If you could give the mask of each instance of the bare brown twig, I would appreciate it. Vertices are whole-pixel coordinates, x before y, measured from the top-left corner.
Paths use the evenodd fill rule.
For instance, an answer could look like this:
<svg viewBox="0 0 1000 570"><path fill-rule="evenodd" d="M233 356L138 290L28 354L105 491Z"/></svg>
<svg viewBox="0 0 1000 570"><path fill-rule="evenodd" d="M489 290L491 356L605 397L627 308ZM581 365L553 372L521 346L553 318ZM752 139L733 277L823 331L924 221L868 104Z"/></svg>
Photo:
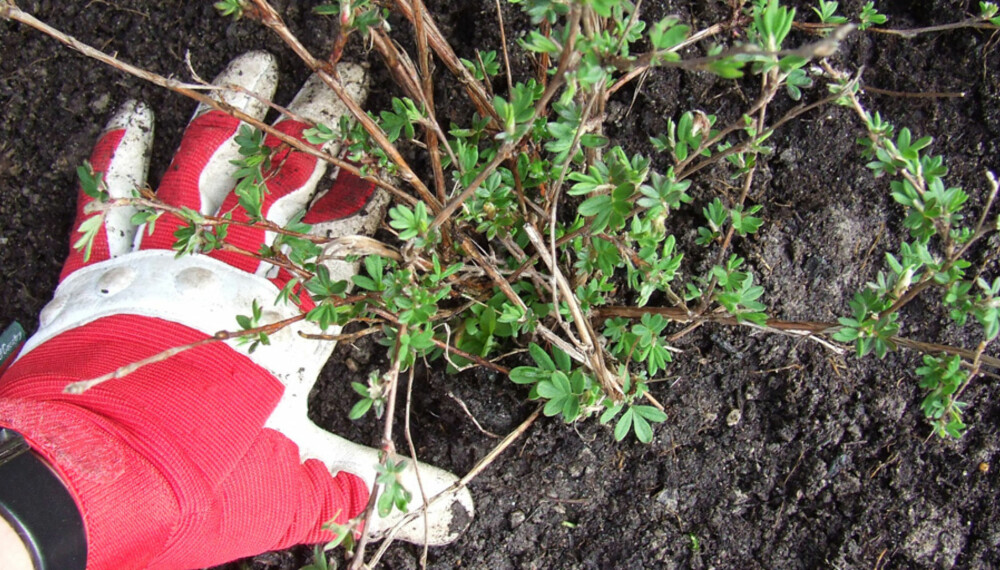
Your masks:
<svg viewBox="0 0 1000 570"><path fill-rule="evenodd" d="M290 325L305 319L305 313L279 321L240 331L219 331L210 337L184 345L168 349L149 357L118 368L111 372L92 379L73 382L67 385L62 391L67 394L82 394L88 390L107 381L122 378L146 366L164 361L180 353L213 343L243 337L256 335L261 333L272 334Z"/></svg>
<svg viewBox="0 0 1000 570"><path fill-rule="evenodd" d="M352 115L398 168L400 176L415 189L432 210L437 210L440 206L437 201L378 125L350 96L341 83L336 68L327 62L314 57L284 23L277 11L265 0L254 0L259 12L260 21L278 35L314 73L318 75L338 96L348 108Z"/></svg>

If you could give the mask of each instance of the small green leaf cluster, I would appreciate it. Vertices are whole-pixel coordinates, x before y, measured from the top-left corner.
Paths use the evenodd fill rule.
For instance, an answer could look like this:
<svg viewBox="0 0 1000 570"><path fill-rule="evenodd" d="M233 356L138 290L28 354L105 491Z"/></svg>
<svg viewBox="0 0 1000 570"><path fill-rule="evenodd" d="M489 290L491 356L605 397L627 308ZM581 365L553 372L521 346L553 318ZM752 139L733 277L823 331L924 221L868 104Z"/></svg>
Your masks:
<svg viewBox="0 0 1000 570"><path fill-rule="evenodd" d="M652 229L648 227L657 219L633 217L629 236L638 248L637 255L639 260L626 259L626 281L630 288L638 293L636 305L641 307L646 305L655 292L672 293L671 284L678 276L684 255L676 251L676 239L672 234L662 238L664 232L662 228ZM592 243L596 246L600 243L599 238L594 238Z"/></svg>
<svg viewBox="0 0 1000 570"><path fill-rule="evenodd" d="M377 145L359 122L345 114L340 119L340 132L343 136L347 159L360 165L360 175L365 176L373 176L380 173L387 175L394 175L398 172L398 168L381 147ZM374 122L378 122L375 115L368 111L367 116ZM316 134L317 140L324 135Z"/></svg>
<svg viewBox="0 0 1000 570"><path fill-rule="evenodd" d="M505 141L517 141L534 126L535 115L534 108L535 103L542 93L542 86L531 79L528 83L515 83L508 99L498 95L493 98L493 107L500 124L501 131L495 135L497 140Z"/></svg>
<svg viewBox="0 0 1000 570"><path fill-rule="evenodd" d="M859 15L859 21L858 30L864 30L874 25L879 25L883 24L887 21L887 17L884 15L879 13L875 7L873 1L868 1L863 7Z"/></svg>
<svg viewBox="0 0 1000 570"><path fill-rule="evenodd" d="M238 198L239 205L246 211L251 222L261 221L263 217L262 211L264 196L268 191L266 185L267 175L271 169L271 159L272 149L264 143L264 132L242 124L235 140L239 147L238 151L242 158L231 162L238 168L233 176L237 181L234 191Z"/></svg>
<svg viewBox="0 0 1000 570"><path fill-rule="evenodd" d="M773 148L762 144L770 138L773 131L769 129L759 134L754 121L749 115L744 115L742 119L743 123L743 131L747 137L744 142L737 146L728 141L720 142L716 147L717 151L723 155L728 163L735 168L731 178L736 179L744 176L756 167L758 155L767 155L773 153ZM784 80L786 89L793 98L802 96L797 87L790 82L795 72L799 69L778 80ZM793 97L792 89L796 91Z"/></svg>
<svg viewBox="0 0 1000 570"><path fill-rule="evenodd" d="M438 242L440 238L439 232L430 230L431 221L425 202L418 202L414 208L401 204L390 209L389 214L390 220L389 225L398 231L399 239L406 241L413 241L416 248L423 249Z"/></svg>
<svg viewBox="0 0 1000 570"><path fill-rule="evenodd" d="M708 225L697 228L699 236L696 241L700 245L707 246L721 239L725 225L728 221L739 236L744 236L756 233L763 224L762 219L753 215L761 210L762 206L756 205L746 209L740 205L728 210L719 198L716 198L703 209L703 213Z"/></svg>
<svg viewBox="0 0 1000 570"><path fill-rule="evenodd" d="M996 4L992 2L979 1L980 13L980 19L988 22L995 26L1000 27L1000 10Z"/></svg>
<svg viewBox="0 0 1000 570"><path fill-rule="evenodd" d="M103 173L96 173L89 161L86 161L76 169L81 189L85 195L100 203L107 202L110 198L106 183L103 179ZM83 250L85 263L90 259L94 242L98 234L104 227L105 214L103 211L84 220L77 230L81 235L73 245L73 250Z"/></svg>
<svg viewBox="0 0 1000 570"><path fill-rule="evenodd" d="M497 53L495 50L485 51L476 50L477 57L476 61L460 58L461 63L468 69L477 80L484 81L494 77L499 73L500 67L497 57Z"/></svg>
<svg viewBox="0 0 1000 570"><path fill-rule="evenodd" d="M514 184L513 174L507 168L501 168L490 174L475 192L471 198L464 203L460 217L464 221L475 225L476 231L485 234L488 239L507 237L516 226L520 219L516 206L517 199Z"/></svg>
<svg viewBox="0 0 1000 570"><path fill-rule="evenodd" d="M255 299L252 304L250 315L237 315L236 318L237 323L241 330L245 331L256 328L261 327L262 308ZM258 332L254 334L250 334L238 337L237 342L241 345L249 345L248 352L252 353L261 345L265 346L270 345L270 336L265 332Z"/></svg>
<svg viewBox="0 0 1000 570"><path fill-rule="evenodd" d="M896 348L891 338L899 329L897 312L887 312L891 305L888 300L871 289L866 290L856 294L849 304L853 312L853 317L842 317L838 319L843 327L832 336L836 341L854 343L858 357L864 356L873 351L881 359L891 350Z"/></svg>
<svg viewBox="0 0 1000 570"><path fill-rule="evenodd" d="M370 0L336 0L329 4L322 4L313 8L314 14L338 16L342 27L341 34L347 34L355 31L365 34L372 28L382 26L388 14L387 10Z"/></svg>
<svg viewBox="0 0 1000 570"><path fill-rule="evenodd" d="M614 432L616 440L621 441L632 430L640 442L649 443L653 436L651 424L666 421L666 414L652 406L634 404L635 400L643 396L647 388L644 383L637 383L635 390L631 390L630 381L627 375L625 386L626 398L620 402L615 402L605 397L591 376L578 367L574 368L571 358L556 346L549 352L532 342L528 349L535 366L519 366L510 371L510 379L518 384L531 386L529 399L546 401L542 411L546 416L560 416L567 424L600 412L602 424L609 422L624 409L625 413L618 419Z"/></svg>
<svg viewBox="0 0 1000 570"><path fill-rule="evenodd" d="M767 52L773 53L778 52L791 29L796 11L782 6L778 0L758 0L752 9L752 22L748 30L749 39L757 44Z"/></svg>
<svg viewBox="0 0 1000 570"><path fill-rule="evenodd" d="M844 24L848 22L848 18L836 14L840 2L829 0L818 0L819 7L811 9L820 17L820 21L825 24L836 25Z"/></svg>
<svg viewBox="0 0 1000 570"><path fill-rule="evenodd" d="M306 314L306 320L314 323L324 330L334 325L344 325L357 314L358 307L341 302L348 288L348 283L344 280L332 280L328 268L322 264L308 264L313 273L312 277L303 284L316 305ZM287 285L285 289L290 289Z"/></svg>
<svg viewBox="0 0 1000 570"><path fill-rule="evenodd" d="M155 230L157 220L164 214L164 211L150 208L140 208L131 216L130 223L140 228L144 226L148 235L152 235Z"/></svg>
<svg viewBox="0 0 1000 570"><path fill-rule="evenodd" d="M93 199L99 202L107 202L110 198L106 183L103 178L103 173L96 173L89 161L85 161L82 165L77 168L77 175L80 183L80 187L84 194Z"/></svg>
<svg viewBox="0 0 1000 570"><path fill-rule="evenodd" d="M340 138L340 134L324 124L318 123L313 127L311 127L303 131L303 136L308 143L321 145L331 141L337 140Z"/></svg>
<svg viewBox="0 0 1000 570"><path fill-rule="evenodd" d="M177 257L199 253L207 253L222 248L228 233L228 225L224 223L216 225L208 225L205 217L191 208L183 207L177 215L182 223L174 233L175 242L172 247L176 252ZM231 213L226 213L222 219L231 219Z"/></svg>
<svg viewBox="0 0 1000 570"><path fill-rule="evenodd" d="M742 257L732 254L724 265L715 265L711 270L712 277L716 280L718 287L713 297L726 311L740 322L747 321L763 326L767 321L766 306L757 300L763 295L763 287L754 284L753 274L739 269L745 261ZM703 292L692 285L688 285L687 298L694 298L702 296Z"/></svg>
<svg viewBox="0 0 1000 570"><path fill-rule="evenodd" d="M751 11L752 23L748 30L748 38L756 48L738 57L739 60L752 62L751 68L754 73L767 74L775 85L784 85L789 96L794 100L799 100L802 95L801 90L813 86L812 78L802 69L808 61L808 57L800 53L780 55L783 45L794 22L795 10L782 6L778 0L757 0ZM821 3L821 16L825 13L835 11L836 1L832 8L827 4Z"/></svg>
<svg viewBox="0 0 1000 570"><path fill-rule="evenodd" d="M607 143L607 138L602 135L588 132L583 123L585 106L577 102L564 97L554 103L555 120L546 123L547 134L551 136L545 143L545 149L552 153L551 162L557 164L562 164L571 158L575 162L579 162L582 158L583 149L595 149L604 147ZM570 158L570 152L577 151Z"/></svg>
<svg viewBox="0 0 1000 570"><path fill-rule="evenodd" d="M653 438L652 424L661 423L667 420L667 414L654 406L633 403L649 389L642 383L638 383L628 402L622 402L609 406L600 417L600 423L605 424L611 421L624 409L625 413L616 421L614 432L615 441L622 441L632 431L641 443L650 443ZM627 393L630 389L630 382L627 378L624 389Z"/></svg>
<svg viewBox="0 0 1000 570"><path fill-rule="evenodd" d="M519 282L515 288L522 300L526 302L528 308L526 312L517 305L511 303L503 293L497 293L484 304L474 304L464 314L464 318L453 337L453 342L458 349L475 356L486 357L495 354L522 335L533 332L540 316L544 317L551 312L551 304L542 303L534 294ZM449 371L456 372L457 368L470 364L469 360L457 354L448 355Z"/></svg>
<svg viewBox="0 0 1000 570"><path fill-rule="evenodd" d="M973 294L973 283L969 281L955 281L951 283L944 298L944 304L951 308L950 316L960 325L964 325L971 314L983 327L985 336L988 341L996 339L1000 330L1000 278L995 279L991 284L985 279L980 277L975 280L977 291Z"/></svg>
<svg viewBox="0 0 1000 570"><path fill-rule="evenodd" d="M683 113L676 124L671 118L667 120L666 133L652 138L651 142L658 151L669 151L675 163L681 163L687 161L692 152L704 157L711 157L711 150L704 146L704 142L717 136L718 131L711 129L717 119L715 115L708 115L700 111L688 111Z"/></svg>
<svg viewBox="0 0 1000 570"><path fill-rule="evenodd" d="M531 385L530 399L536 400L541 399L546 402L542 412L547 416L560 416L567 423L575 422L583 414L591 414L590 409L601 397L599 388L590 376L584 373L582 369L573 367L570 357L557 347L553 347L551 355L535 343L530 343L529 352L537 366L519 366L510 371L510 379L517 384Z"/></svg>
<svg viewBox="0 0 1000 570"><path fill-rule="evenodd" d="M530 16L533 24L541 24L542 22L555 23L559 18L568 14L570 9L569 3L564 0L510 0L510 4L518 4L522 5L522 10Z"/></svg>
<svg viewBox="0 0 1000 570"><path fill-rule="evenodd" d="M312 225L302 222L306 212L302 210L293 215L283 228L286 232L278 234L270 246L263 244L257 253L266 258L282 255L286 257L294 264L305 267L312 260L322 254L322 248L315 242L307 237L312 230Z"/></svg>
<svg viewBox="0 0 1000 570"><path fill-rule="evenodd" d="M821 23L831 25L842 25L848 23L848 18L835 14L838 8L839 2L826 0L818 0L818 8L811 9L819 16ZM884 24L887 20L886 16L878 12L874 5L874 2L869 1L862 8L858 16L858 30L864 30L874 25L879 25Z"/></svg>
<svg viewBox="0 0 1000 570"><path fill-rule="evenodd" d="M348 553L354 552L355 543L355 534L358 524L354 519L345 524L338 524L334 522L340 513L339 510L335 518L323 524L322 528L334 534L334 539L324 544L316 545L314 549L314 561L312 565L305 567L300 570L338 570L336 565L330 566L326 556L326 551L330 550L338 546L343 545Z"/></svg>
<svg viewBox="0 0 1000 570"><path fill-rule="evenodd" d="M380 114L382 120L381 124L390 142L394 142L404 135L406 139L413 139L415 135L414 124L420 122L424 117L423 113L419 110L411 99L394 97L391 102L392 110L383 110Z"/></svg>
<svg viewBox="0 0 1000 570"><path fill-rule="evenodd" d="M632 360L646 364L643 376L651 378L661 371L666 369L666 365L672 361L671 348L664 337L664 333L669 321L659 314L644 314L638 323L633 323L629 326L630 321L622 318L609 319L605 324L604 335L609 340L611 352L621 361Z"/></svg>
<svg viewBox="0 0 1000 570"><path fill-rule="evenodd" d="M589 167L587 172L575 171L569 174L567 178L575 182L568 192L572 196L591 195L579 205L578 211L581 216L591 218L590 225L592 232L599 233L604 231L617 232L625 227L628 214L632 212L634 199L649 174L649 160L637 154L629 158L621 147L614 147L606 154L605 159Z"/></svg>
<svg viewBox="0 0 1000 570"><path fill-rule="evenodd" d="M406 490L401 482L401 476L406 467L406 460L394 462L389 458L387 461L376 466L377 473L376 484L383 485L383 489L377 501L377 513L383 518L388 516L394 507L403 513L407 512L408 505L412 497L410 491Z"/></svg>
<svg viewBox="0 0 1000 570"><path fill-rule="evenodd" d="M679 19L675 17L666 17L657 22L649 30L649 42L656 51L654 63L661 62L680 61L680 56L673 50L689 36L690 27L679 23Z"/></svg>
<svg viewBox="0 0 1000 570"><path fill-rule="evenodd" d="M351 408L348 417L352 420L356 420L362 417L370 410L374 409L375 417L380 420L385 410L387 399L387 391L384 378L376 369L370 373L367 381L367 385L355 381L351 382L352 389L362 398Z"/></svg>
<svg viewBox="0 0 1000 570"><path fill-rule="evenodd" d="M378 295L382 309L397 315L400 326L388 325L384 327L385 337L381 342L390 348L390 358L394 359L398 356L402 370L411 367L418 357L430 355L435 347L434 337L440 302L451 295L452 289L448 281L461 269L462 265L457 263L444 267L435 254L432 259L432 269L419 274L408 268L400 268L397 262L373 255L366 257L364 263L367 275L356 275L352 278L355 285Z"/></svg>
<svg viewBox="0 0 1000 570"><path fill-rule="evenodd" d="M246 0L219 0L212 5L225 17L232 16L234 20L239 20L244 14L247 7Z"/></svg>
<svg viewBox="0 0 1000 570"><path fill-rule="evenodd" d="M928 354L923 356L924 365L915 370L920 378L920 387L929 391L920 405L927 418L931 420L934 431L939 437L960 438L967 427L962 420L962 413L968 404L955 399L969 380L969 375L962 367L962 359L958 356L937 356Z"/></svg>

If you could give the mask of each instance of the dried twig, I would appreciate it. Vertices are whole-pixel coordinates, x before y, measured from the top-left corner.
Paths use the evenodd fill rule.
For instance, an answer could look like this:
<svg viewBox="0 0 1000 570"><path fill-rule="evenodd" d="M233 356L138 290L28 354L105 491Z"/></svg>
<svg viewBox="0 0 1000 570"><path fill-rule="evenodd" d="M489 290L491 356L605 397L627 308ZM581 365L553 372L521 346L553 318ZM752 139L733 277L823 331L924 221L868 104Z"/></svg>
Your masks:
<svg viewBox="0 0 1000 570"><path fill-rule="evenodd" d="M239 331L220 331L210 337L184 345L168 349L144 359L128 364L108 373L89 380L83 380L70 383L63 389L63 393L77 395L82 394L88 390L107 381L124 377L146 366L164 361L180 353L209 344L237 338L256 335L261 333L272 334L290 325L305 319L306 314L300 314L290 318L253 328Z"/></svg>
<svg viewBox="0 0 1000 570"><path fill-rule="evenodd" d="M395 453L395 446L392 439L393 425L394 421L398 388L398 378L401 366L401 354L399 350L399 338L406 334L407 325L400 325L399 334L396 341L395 356L389 369L383 376L386 391L386 407L381 446L383 453L381 460L383 466ZM349 568L355 570L360 569L364 562L364 551L371 537L369 532L364 532L356 547L354 557ZM363 520L372 520L379 494L380 486L377 481L372 484L369 501L362 515Z"/></svg>
<svg viewBox="0 0 1000 570"><path fill-rule="evenodd" d="M476 464L468 473L449 487L433 497L421 508L402 517L390 530L381 546L369 562L369 567L374 567L379 561L391 544L395 536L402 527L415 519L428 506L432 505L443 497L451 496L457 491L466 487L498 458L500 454L522 435L537 419L541 414L543 406L538 406L535 411L514 430L510 433L481 459Z"/></svg>
<svg viewBox="0 0 1000 570"><path fill-rule="evenodd" d="M399 169L399 175L412 186L433 211L441 207L437 201L378 125L349 95L339 80L339 75L335 67L329 63L315 58L284 23L277 11L265 0L254 0L257 7L260 21L278 35L299 57L316 74L337 94L347 107L352 115Z"/></svg>

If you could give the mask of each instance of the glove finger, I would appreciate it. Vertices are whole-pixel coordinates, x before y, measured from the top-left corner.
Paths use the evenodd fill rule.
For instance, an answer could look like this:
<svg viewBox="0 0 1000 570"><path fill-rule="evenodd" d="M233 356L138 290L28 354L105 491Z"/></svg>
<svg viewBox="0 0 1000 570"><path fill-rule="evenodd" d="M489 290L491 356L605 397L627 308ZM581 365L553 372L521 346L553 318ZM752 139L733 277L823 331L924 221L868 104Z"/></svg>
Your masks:
<svg viewBox="0 0 1000 570"><path fill-rule="evenodd" d="M228 516L220 517L211 534L199 536L196 542L202 558L186 553L173 552L175 560L170 561L171 553L167 553L159 562L172 567L212 566L221 562L254 555L266 550L280 550L299 544L312 544L330 541L334 536L320 527L327 521L343 524L363 510L368 500L368 489L363 481L345 472L333 477L324 465L316 460L300 462L299 452L294 443L275 431L264 429L227 477L217 485L218 502L226 506Z"/></svg>
<svg viewBox="0 0 1000 570"><path fill-rule="evenodd" d="M475 512L473 499L467 488L450 490L459 478L447 471L421 462L415 465L410 458L396 457L394 463L404 460L407 466L396 477L401 486L411 494L407 512L413 512L424 505L423 495L430 499L441 493L441 498L428 506L426 514L401 527L396 538L415 544L442 545L456 540L473 520ZM283 434L297 444L302 461L320 460L332 474L349 473L361 479L371 489L378 475L375 467L379 462L379 451L347 440L322 429L307 419L303 410L293 410L294 406L283 399L268 420L266 426ZM405 515L395 508L384 519L376 512L373 519L367 522L365 531L380 539Z"/></svg>
<svg viewBox="0 0 1000 570"><path fill-rule="evenodd" d="M145 184L153 135L154 113L141 102L130 100L121 106L108 122L90 157L90 164L95 174L99 174L111 199L129 197ZM71 248L60 275L60 282L79 268L127 253L132 249L136 228L131 219L136 209L132 207L115 207L105 213L102 227L97 229L90 247L81 249ZM95 199L85 193L81 187L78 191L76 216L72 227L77 230L89 218L100 214L87 214L84 209Z"/></svg>
<svg viewBox="0 0 1000 570"><path fill-rule="evenodd" d="M262 196L261 214L271 222L283 226L308 207L328 167L327 163L309 154L292 149L270 134L263 143L276 151L271 157L271 170L265 173L267 190ZM335 154L339 149L338 137L340 117L350 112L346 106L318 76L312 75L289 106L289 111L306 122L282 116L275 125L276 130L304 141L304 132L315 124L321 124L331 129L335 139L322 145L310 145ZM262 244L272 245L276 234L255 228L231 225L226 238L227 243L244 250L257 252ZM348 92L355 101L361 103L367 95L367 74L363 68L354 64L345 63L338 66L338 71ZM236 267L260 275L266 275L272 266L239 253L215 251L211 255ZM247 212L239 206L239 197L234 193L227 197L220 212L231 213L235 221L248 221Z"/></svg>
<svg viewBox="0 0 1000 570"><path fill-rule="evenodd" d="M231 162L240 158L239 146L236 140L241 122L225 113L199 106L186 130L179 148L161 183L157 194L160 199L171 205L190 208L203 214L214 214L234 184L233 175L238 168ZM277 62L273 55L255 50L236 58L212 81L216 85L237 85L266 99L270 99L277 85ZM141 249L161 248L170 249L175 241L174 232L182 223L172 216L164 216L158 221L152 234L141 239ZM263 118L267 111L267 105L260 100L244 93L228 91L217 91L212 96L256 118Z"/></svg>

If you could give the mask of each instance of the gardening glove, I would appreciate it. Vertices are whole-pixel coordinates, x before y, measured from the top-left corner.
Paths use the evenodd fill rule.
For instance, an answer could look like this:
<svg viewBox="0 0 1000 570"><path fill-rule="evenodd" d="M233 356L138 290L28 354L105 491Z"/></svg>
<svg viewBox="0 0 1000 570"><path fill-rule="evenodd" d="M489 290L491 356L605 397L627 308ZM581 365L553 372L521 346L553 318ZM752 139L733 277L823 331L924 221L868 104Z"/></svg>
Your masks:
<svg viewBox="0 0 1000 570"><path fill-rule="evenodd" d="M334 537L323 523L342 524L364 511L376 476L377 451L347 441L317 427L307 417L307 397L334 344L302 338L298 332L321 332L304 320L275 333L251 353L235 340L208 342L137 367L145 359L237 327L234 316L248 313L254 301L263 309L259 324L289 319L315 306L302 287L289 287L302 305L275 301L292 276L236 249L254 253L276 238L272 233L238 224L248 219L232 191L240 122L226 114L199 107L156 194L161 201L207 214L232 213L226 243L236 247L177 257L172 249L180 222L165 214L146 229L132 225L134 209L116 207L106 212L89 254L71 251L54 298L40 314L40 328L0 380L0 429L23 439L57 474L75 505L86 536L86 569L171 568L203 567L300 543L326 542ZM315 196L328 164L266 136L263 143L274 149L261 213L281 227L304 210L313 232L332 237L372 233L379 224L388 198L371 184L342 170L327 193ZM111 198L128 197L144 184L153 126L152 113L140 103L129 102L110 120L90 159L94 171L102 174ZM237 58L214 82L221 86L239 85L242 89L215 92L218 99L254 117L263 117L276 83L276 64L272 56L256 51ZM474 510L470 494L464 488L441 497L396 536L407 541L436 545L451 542L469 524ZM309 121L336 128L347 107L315 76L306 83L274 128L302 140ZM434 467L410 462L399 478L412 495L411 511L456 482L455 476ZM338 72L355 101L363 100L367 89L364 69L343 63ZM129 371L76 394L64 392L70 384L103 376L131 365ZM356 265L338 261L327 263L332 280L350 279ZM90 219L92 197L80 192L75 228ZM385 532L395 518L367 520L365 532ZM328 143L323 150L336 154L336 144Z"/></svg>

